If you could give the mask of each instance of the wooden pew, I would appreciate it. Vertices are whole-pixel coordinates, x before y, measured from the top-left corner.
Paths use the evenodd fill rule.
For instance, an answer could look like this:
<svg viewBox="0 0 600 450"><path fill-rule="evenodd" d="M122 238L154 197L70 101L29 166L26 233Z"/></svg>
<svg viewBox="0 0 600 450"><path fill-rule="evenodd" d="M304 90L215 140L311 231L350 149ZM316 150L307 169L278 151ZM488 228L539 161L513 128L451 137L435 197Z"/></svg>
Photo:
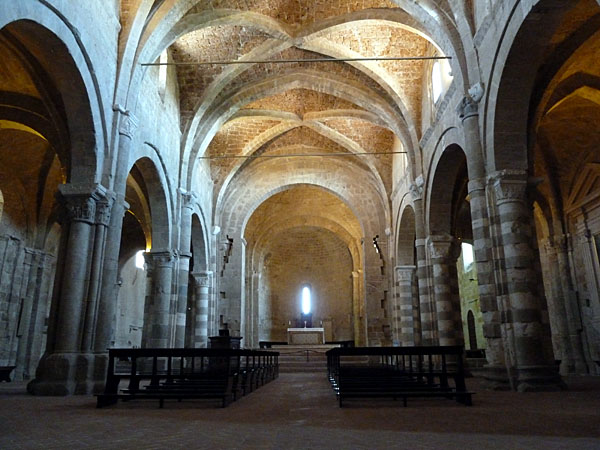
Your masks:
<svg viewBox="0 0 600 450"><path fill-rule="evenodd" d="M384 397L402 400L405 407L409 397L440 397L453 398L466 405L472 405L471 393L466 388L463 361L463 346L426 346L421 347L371 347L337 348L328 351L328 375L333 388L337 395L340 408L346 398L367 398ZM368 362L357 364L356 357L366 357Z"/></svg>
<svg viewBox="0 0 600 450"><path fill-rule="evenodd" d="M257 387L276 378L278 374L278 352L231 349L110 349L105 391L97 396L97 408L116 403L119 399L126 401L137 399L159 399L159 407L163 407L165 399L213 399L220 400L223 407L243 395L247 394ZM127 381L127 387L120 386L123 381Z"/></svg>

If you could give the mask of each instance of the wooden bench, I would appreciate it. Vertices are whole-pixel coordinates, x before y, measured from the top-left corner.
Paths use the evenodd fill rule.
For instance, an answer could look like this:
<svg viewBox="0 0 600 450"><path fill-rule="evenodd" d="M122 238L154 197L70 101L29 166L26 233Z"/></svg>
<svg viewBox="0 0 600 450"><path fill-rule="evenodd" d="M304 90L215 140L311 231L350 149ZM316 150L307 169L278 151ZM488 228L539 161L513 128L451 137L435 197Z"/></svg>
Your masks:
<svg viewBox="0 0 600 450"><path fill-rule="evenodd" d="M466 405L472 405L471 392L467 391L465 383L465 375L463 363L464 351L462 346L432 346L428 347L371 347L337 348L327 351L329 379L338 397L339 404L342 408L343 401L349 398L373 398L380 397L402 399L405 407L409 397L438 397L453 398ZM366 362L360 364L356 362L361 356Z"/></svg>
<svg viewBox="0 0 600 450"><path fill-rule="evenodd" d="M180 401L184 399L219 399L223 407L240 397L249 393L278 376L278 352L232 349L110 349L105 391L97 396L97 408L117 403L118 400L127 401L135 399L159 399L159 407L163 408L165 399L174 399ZM127 381L127 386L121 386L122 381Z"/></svg>
<svg viewBox="0 0 600 450"><path fill-rule="evenodd" d="M12 370L14 370L16 366L0 366L0 382L4 381L9 382L11 382L10 373L11 375Z"/></svg>

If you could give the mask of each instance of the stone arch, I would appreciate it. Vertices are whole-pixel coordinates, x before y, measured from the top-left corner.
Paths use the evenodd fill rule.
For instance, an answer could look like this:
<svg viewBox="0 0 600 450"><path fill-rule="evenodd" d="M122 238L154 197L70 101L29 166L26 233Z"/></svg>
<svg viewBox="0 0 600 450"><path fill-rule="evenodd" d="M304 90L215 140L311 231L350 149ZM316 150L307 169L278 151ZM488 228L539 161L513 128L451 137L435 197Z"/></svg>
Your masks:
<svg viewBox="0 0 600 450"><path fill-rule="evenodd" d="M6 12L12 16L0 15L0 28L2 33L10 35L19 48L24 58L39 78L40 82L51 88L46 92L53 97L53 115L60 111L64 111L64 123L57 122L55 117L49 119L51 126L38 120L35 125L26 111L21 114L22 119L50 138L57 137L68 146L68 181L72 183L88 183L92 180L97 183L101 181L101 174L104 157L107 152L107 134L102 102L98 85L90 60L81 41L71 26L62 16L53 14L54 10L27 5L32 1L25 0ZM58 125L59 130L47 130ZM67 135L62 137L67 129Z"/></svg>
<svg viewBox="0 0 600 450"><path fill-rule="evenodd" d="M457 193L455 184L461 174L466 175L466 155L460 146L456 144L452 144L445 148L438 160L432 167L430 174L429 186L427 198L427 229L430 235L443 234L453 234L455 228L453 207L457 201L456 197ZM452 189L449 189L449 183Z"/></svg>
<svg viewBox="0 0 600 450"><path fill-rule="evenodd" d="M400 214L401 219L398 225L398 231L396 241L397 248L396 251L396 265L413 265L416 263L415 258L415 245L416 231L415 212L411 205L406 205L403 209L401 215Z"/></svg>
<svg viewBox="0 0 600 450"><path fill-rule="evenodd" d="M532 93L537 75L554 31L568 10L576 2L545 0L541 0L529 9L519 7L519 1L513 0L506 19L501 41L496 51L491 72L491 76L485 96L485 104L484 129L482 134L486 140L485 145L489 171L506 169L527 170L528 128ZM544 27L540 28L540 15L544 20Z"/></svg>
<svg viewBox="0 0 600 450"><path fill-rule="evenodd" d="M229 215L220 217L221 223L226 223L232 228L238 228L244 230L250 217L257 207L274 194L289 189L295 185L308 184L317 186L330 192L340 198L353 212L358 219L362 229L363 234L376 229L378 225L383 227L383 223L379 223L379 219L383 222L384 218L376 218L372 221L365 221L369 216L367 213L368 208L364 209L358 202L353 202L346 194L345 196L341 187L323 180L309 180L304 177L297 177L291 176L287 179L283 180L279 183L268 186L264 186L263 189L251 198L246 197L242 200L249 200L245 207L241 207L240 203L241 197L237 197L238 201L230 208L223 208L229 211ZM237 210L236 221L231 220L233 210ZM240 211L245 211L245 215L239 215Z"/></svg>
<svg viewBox="0 0 600 450"><path fill-rule="evenodd" d="M406 126L386 101L377 94L362 86L350 85L347 81L328 74L324 74L310 70L298 70L293 73L273 76L243 87L231 95L215 109L211 111L209 117L205 117L202 126L195 131L191 129L186 131L182 164L191 164L185 173L186 183L190 183L195 171L197 157L203 155L210 142L220 127L247 103L263 97L295 88L303 88L334 95L356 104L387 121L390 129L405 142L405 146L409 152L409 157L414 159L414 150L419 145L408 145L416 142L416 138L407 130ZM201 141L196 141L196 135L200 136Z"/></svg>
<svg viewBox="0 0 600 450"><path fill-rule="evenodd" d="M208 270L209 257L208 252L209 247L207 230L205 225L198 214L192 214L191 245L193 256L193 267L190 267L190 271L204 271Z"/></svg>
<svg viewBox="0 0 600 450"><path fill-rule="evenodd" d="M143 31L141 23L149 12L149 6L147 1L136 16L136 33L143 33L138 44L138 58L154 61L158 55L181 35L194 30L194 25L199 19L203 26L213 23L217 24L239 21L239 17L285 41L291 34L287 27L272 19L249 11L225 10L214 10L186 16L192 5L171 4L161 5L152 17L148 19L148 24ZM441 13L434 18L429 11L439 9L435 4L427 10L404 0L395 1L402 10L393 11L373 9L350 12L340 15L344 21L359 20L366 18L372 18L397 22L405 22L421 34L433 36L433 40L443 47L445 54L453 54L457 56L456 73L466 73L466 56L457 49L462 49L460 36L452 23L445 19L446 15ZM321 25L309 27L306 33L313 33L324 26L334 26L337 20L324 19ZM128 86L136 85L135 81L141 77L143 70L134 66ZM177 24L170 27L169 22ZM134 58L132 49L130 59ZM170 21L164 20L167 16Z"/></svg>
<svg viewBox="0 0 600 450"><path fill-rule="evenodd" d="M311 122L299 121L290 123L282 123L278 126L273 127L255 138L245 147L242 153L243 156L251 156L260 152L266 145L293 128L305 126L346 150L351 154L367 153L367 150L363 148L349 139L345 139L335 133L329 128L325 126L311 126ZM230 184L234 179L240 175L242 171L247 165L247 161L240 160L231 169L223 182L217 195L217 210L221 205ZM362 160L360 162L366 165L370 173L369 175L375 179L374 183L380 194L384 199L386 196L386 190L381 175L369 157L366 161ZM291 146L286 148L292 153L294 153L294 147ZM307 150L307 147L300 148L299 154Z"/></svg>
<svg viewBox="0 0 600 450"><path fill-rule="evenodd" d="M166 174L157 166L155 161L149 157L142 157L135 162L132 167L138 170L145 187L146 200L149 208L151 223L151 248L164 251L172 248L171 230L172 218L172 208L169 200L171 196L168 185L166 181Z"/></svg>

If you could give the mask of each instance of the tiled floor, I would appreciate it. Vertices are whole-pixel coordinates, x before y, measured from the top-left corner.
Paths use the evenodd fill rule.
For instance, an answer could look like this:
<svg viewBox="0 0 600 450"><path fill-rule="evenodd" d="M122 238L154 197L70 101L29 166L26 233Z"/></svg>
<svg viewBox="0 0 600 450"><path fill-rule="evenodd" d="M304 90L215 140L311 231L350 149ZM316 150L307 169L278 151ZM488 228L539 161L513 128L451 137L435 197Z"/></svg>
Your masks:
<svg viewBox="0 0 600 450"><path fill-rule="evenodd" d="M468 379L468 389L475 391L474 406L467 407L446 399L410 400L407 408L402 407L401 402L361 400L350 402L340 410L324 373L314 374L281 374L278 379L223 409L215 405L197 401L167 402L164 409L158 409L158 401L121 403L105 409L96 409L94 397L33 397L25 394L25 383L0 383L0 449L41 448L47 449L112 448L301 449L378 449L401 448L419 449L524 448L557 449L600 449L600 378L582 377L568 379L570 390L564 392L536 393L493 392L481 390L477 379Z"/></svg>

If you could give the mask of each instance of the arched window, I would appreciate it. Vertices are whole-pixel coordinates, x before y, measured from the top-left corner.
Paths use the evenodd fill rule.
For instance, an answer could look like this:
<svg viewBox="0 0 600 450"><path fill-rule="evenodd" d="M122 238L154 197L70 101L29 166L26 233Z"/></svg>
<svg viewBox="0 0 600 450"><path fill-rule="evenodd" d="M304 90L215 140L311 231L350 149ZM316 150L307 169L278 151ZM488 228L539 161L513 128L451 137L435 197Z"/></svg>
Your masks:
<svg viewBox="0 0 600 450"><path fill-rule="evenodd" d="M442 59L434 62L432 67L431 76L431 89L433 104L437 103L443 93L447 90L451 83L453 78L450 65L447 59Z"/></svg>
<svg viewBox="0 0 600 450"><path fill-rule="evenodd" d="M306 286L305 285L302 289L301 302L302 310L302 314L307 315L311 313L311 292L310 287Z"/></svg>
<svg viewBox="0 0 600 450"><path fill-rule="evenodd" d="M436 103L441 95L443 88L442 80L441 63L437 60L433 65L431 77L432 83L432 92L433 102Z"/></svg>
<svg viewBox="0 0 600 450"><path fill-rule="evenodd" d="M467 323L469 338L470 350L474 350L477 349L477 340L475 324L474 315L473 313L470 309L467 314Z"/></svg>
<svg viewBox="0 0 600 450"><path fill-rule="evenodd" d="M166 90L167 79L167 75L168 65L161 65L168 63L168 53L166 49L161 53L159 60L160 64L159 69L158 84L160 97L163 98Z"/></svg>
<svg viewBox="0 0 600 450"><path fill-rule="evenodd" d="M461 246L463 261L463 266L465 271L466 271L470 270L472 263L473 265L474 259L473 246L467 243L462 243Z"/></svg>
<svg viewBox="0 0 600 450"><path fill-rule="evenodd" d="M137 252L135 258L135 264L137 268L144 270L145 268L145 262L144 253L146 253L142 250L141 250Z"/></svg>

